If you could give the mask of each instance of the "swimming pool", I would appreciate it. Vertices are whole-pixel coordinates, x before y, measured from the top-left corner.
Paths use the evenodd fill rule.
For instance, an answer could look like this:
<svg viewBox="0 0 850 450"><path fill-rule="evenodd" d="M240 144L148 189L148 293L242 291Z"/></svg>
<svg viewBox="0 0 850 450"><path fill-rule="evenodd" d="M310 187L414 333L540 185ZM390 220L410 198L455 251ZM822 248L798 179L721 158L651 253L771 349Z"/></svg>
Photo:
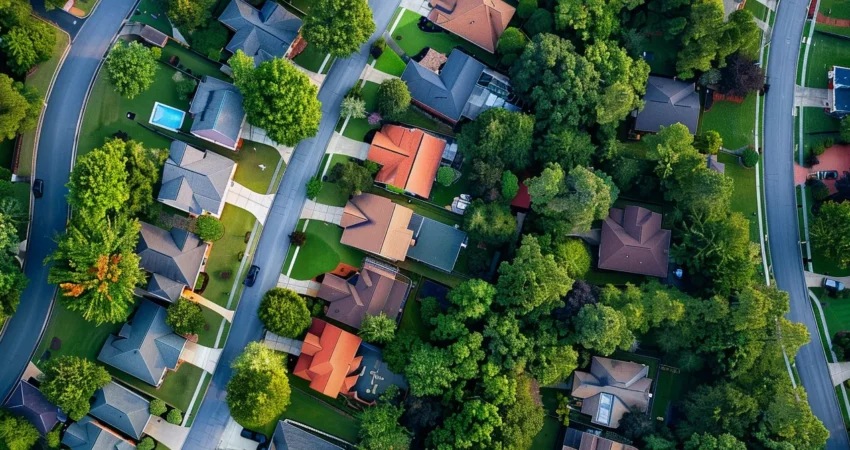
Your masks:
<svg viewBox="0 0 850 450"><path fill-rule="evenodd" d="M155 102L149 123L169 130L176 131L182 126L186 113L183 111L170 106Z"/></svg>

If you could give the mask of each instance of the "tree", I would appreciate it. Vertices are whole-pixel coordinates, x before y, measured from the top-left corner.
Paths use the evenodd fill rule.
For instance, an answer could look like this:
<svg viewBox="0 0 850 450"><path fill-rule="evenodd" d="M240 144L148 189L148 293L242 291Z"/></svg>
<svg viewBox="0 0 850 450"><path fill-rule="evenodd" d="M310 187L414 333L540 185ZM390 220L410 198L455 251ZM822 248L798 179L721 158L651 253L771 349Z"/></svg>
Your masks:
<svg viewBox="0 0 850 450"><path fill-rule="evenodd" d="M840 132L840 137L842 141L846 142L850 142L850 116L845 116L840 122L839 130Z"/></svg>
<svg viewBox="0 0 850 450"><path fill-rule="evenodd" d="M525 31L532 37L542 33L549 33L553 30L554 24L554 20L552 14L544 8L537 8L531 15L524 25Z"/></svg>
<svg viewBox="0 0 850 450"><path fill-rule="evenodd" d="M61 356L47 362L41 381L40 390L49 401L62 409L73 420L77 421L83 418L88 412L90 408L89 400L97 390L103 387L111 381L111 376L103 367L84 358L73 356Z"/></svg>
<svg viewBox="0 0 850 450"><path fill-rule="evenodd" d="M376 28L372 18L371 10L365 0L319 0L313 4L310 14L305 18L301 32L305 40L310 44L315 46L321 51L330 53L337 57L346 57L357 51L361 45L367 41Z"/></svg>
<svg viewBox="0 0 850 450"><path fill-rule="evenodd" d="M4 321L15 313L20 300L20 296L26 286L28 281L14 257L17 253L18 242L17 231L4 214L0 212L0 321Z"/></svg>
<svg viewBox="0 0 850 450"><path fill-rule="evenodd" d="M167 152L161 150L145 148L141 143L132 140L126 141L118 139L111 139L104 144L103 149L110 152L114 149L115 153L122 152L126 159L125 170L127 174L127 185L128 199L123 208L129 215L137 215L150 206L154 200L154 187L159 180L163 165L168 156Z"/></svg>
<svg viewBox="0 0 850 450"><path fill-rule="evenodd" d="M194 92L197 86L197 82L192 78L187 77L183 75L183 73L178 71L173 74L172 79L175 83L175 89L178 94L178 98L182 100L187 100Z"/></svg>
<svg viewBox="0 0 850 450"><path fill-rule="evenodd" d="M452 357L448 350L433 347L428 344L421 344L415 348L409 358L409 362L404 369L410 388L410 393L417 396L431 396L442 395L446 390L450 389L457 378L457 374L452 369Z"/></svg>
<svg viewBox="0 0 850 450"><path fill-rule="evenodd" d="M208 213L199 216L196 220L196 229L198 237L203 240L209 242L217 241L223 237L224 233L224 226L220 220Z"/></svg>
<svg viewBox="0 0 850 450"><path fill-rule="evenodd" d="M394 339L397 326L396 321L388 317L382 312L378 315L366 315L363 321L358 334L362 339L370 343L386 344Z"/></svg>
<svg viewBox="0 0 850 450"><path fill-rule="evenodd" d="M501 182L501 193L502 197L506 202L510 202L515 198L519 191L519 187L518 180L517 176L507 170L503 172Z"/></svg>
<svg viewBox="0 0 850 450"><path fill-rule="evenodd" d="M789 382L785 381L780 383L764 413L764 419L768 432L780 440L788 443L799 449L808 448L823 448L830 433L812 412L808 401L806 393L802 387L793 388Z"/></svg>
<svg viewBox="0 0 850 450"><path fill-rule="evenodd" d="M558 163L563 169L568 171L578 166L590 166L592 157L598 148L591 142L591 137L587 132L576 130L566 127L549 130L544 136L540 145L535 148L534 157L539 163Z"/></svg>
<svg viewBox="0 0 850 450"><path fill-rule="evenodd" d="M532 382L527 376L518 376L516 380L516 394L515 401L509 403L503 408L502 417L503 425L500 429L502 442L505 448L518 449L530 449L535 436L543 429L545 414L542 406L534 400L539 392L532 393Z"/></svg>
<svg viewBox="0 0 850 450"><path fill-rule="evenodd" d="M48 432L46 436L46 443L49 448L58 449L61 445L60 430L61 429L57 428L53 430ZM152 446L151 448L146 450L152 450Z"/></svg>
<svg viewBox="0 0 850 450"><path fill-rule="evenodd" d="M200 28L196 30L189 36L191 47L198 52L217 62L221 59L221 52L228 41L228 30L219 21L209 21Z"/></svg>
<svg viewBox="0 0 850 450"><path fill-rule="evenodd" d="M0 410L0 448L11 450L29 450L34 447L39 438L39 432L30 422L23 418L16 417L5 411Z"/></svg>
<svg viewBox="0 0 850 450"><path fill-rule="evenodd" d="M528 19L537 10L538 4L538 0L520 0L517 9L517 15L522 19Z"/></svg>
<svg viewBox="0 0 850 450"><path fill-rule="evenodd" d="M57 249L47 260L54 263L49 272L48 281L59 286L62 300L68 309L81 313L83 318L96 324L125 322L134 307L134 289L145 280L144 272L139 266L141 260L135 252L140 226L137 220L119 216L114 219L107 219L89 226L76 224L72 221L65 234L60 238Z"/></svg>
<svg viewBox="0 0 850 450"><path fill-rule="evenodd" d="M55 43L55 33L53 28L43 21L28 17L17 25L10 28L2 37L0 47L7 56L7 64L13 72L22 75L26 73L37 64L47 60L51 57Z"/></svg>
<svg viewBox="0 0 850 450"><path fill-rule="evenodd" d="M698 80L698 84L704 87L707 87L711 85L715 85L719 83L722 79L722 72L718 69L712 68L707 71L703 72L700 76Z"/></svg>
<svg viewBox="0 0 850 450"><path fill-rule="evenodd" d="M155 442L153 440L150 436L147 436L140 441L139 441L136 447L136 450L153 450L156 446Z"/></svg>
<svg viewBox="0 0 850 450"><path fill-rule="evenodd" d="M628 350L635 341L634 336L628 327L628 321L623 314L608 306L599 304L585 305L579 312L573 322L578 343L584 347L607 356L617 349Z"/></svg>
<svg viewBox="0 0 850 450"><path fill-rule="evenodd" d="M721 71L720 91L725 94L729 94L744 97L750 93L762 89L764 85L765 74L761 66L754 61L741 55L739 52L730 56L727 60L727 65Z"/></svg>
<svg viewBox="0 0 850 450"><path fill-rule="evenodd" d="M593 221L607 217L609 209L619 195L619 191L609 176L599 171L593 172L580 166L570 170L569 175L565 174L558 163L554 163L547 166L543 171L540 176L526 180L532 202L532 208L540 214L566 222L574 231L585 231L589 229Z"/></svg>
<svg viewBox="0 0 850 450"><path fill-rule="evenodd" d="M582 40L587 41L594 39L604 39L619 30L619 22L616 16L622 3L617 1L609 2L602 0L558 0L555 9L555 24L558 29L565 29L574 30Z"/></svg>
<svg viewBox="0 0 850 450"><path fill-rule="evenodd" d="M717 154L722 146L722 139L720 135L717 131L711 130L706 130L700 137L700 139L705 146L706 152L713 155Z"/></svg>
<svg viewBox="0 0 850 450"><path fill-rule="evenodd" d="M376 103L377 111L384 117L390 119L400 119L406 112L410 104L411 99L409 90L405 82L397 78L391 78L382 82L379 87L376 99Z"/></svg>
<svg viewBox="0 0 850 450"><path fill-rule="evenodd" d="M725 433L716 436L706 433L692 435L689 440L685 442L685 450L746 450L746 445L731 434Z"/></svg>
<svg viewBox="0 0 850 450"><path fill-rule="evenodd" d="M243 97L243 105L249 123L265 130L270 138L279 144L287 146L295 146L300 140L316 135L321 117L321 104L317 99L318 89L306 75L299 70L288 60L277 58L265 61L255 68L253 59L242 52L238 51L229 61L233 71L234 83L239 89Z"/></svg>
<svg viewBox="0 0 850 450"><path fill-rule="evenodd" d="M199 304L185 298L181 297L178 301L168 307L167 312L166 323L173 329L175 333L182 335L195 335L202 331L207 324L203 314L203 310Z"/></svg>
<svg viewBox="0 0 850 450"><path fill-rule="evenodd" d="M183 33L191 32L204 25L211 20L211 9L216 2L213 0L168 0L168 16L175 26L183 31Z"/></svg>
<svg viewBox="0 0 850 450"><path fill-rule="evenodd" d="M101 221L110 213L118 213L122 211L130 197L128 184L127 161L124 151L124 144L119 140L110 140L102 147L78 157L70 176L70 180L67 186L69 190L68 201L74 211L74 216L87 223L97 223Z"/></svg>
<svg viewBox="0 0 850 450"><path fill-rule="evenodd" d="M455 170L450 167L443 166L438 168L436 176L436 181L440 184L444 186L450 186L455 180Z"/></svg>
<svg viewBox="0 0 850 450"><path fill-rule="evenodd" d="M361 98L352 96L346 96L341 103L341 110L340 117L349 117L352 119L361 119L366 117L365 101Z"/></svg>
<svg viewBox="0 0 850 450"><path fill-rule="evenodd" d="M755 149L750 148L746 148L743 152L741 158L742 163L745 167L750 168L754 167L759 161L760 157L759 153L754 150Z"/></svg>
<svg viewBox="0 0 850 450"><path fill-rule="evenodd" d="M530 235L525 235L522 240L522 244L511 262L502 262L499 268L498 290L497 302L524 315L531 314L531 319L546 315L554 309L562 305L561 298L566 295L573 283L567 272L566 268L556 262L553 255L544 255L537 238Z"/></svg>
<svg viewBox="0 0 850 450"><path fill-rule="evenodd" d="M298 338L310 325L312 320L304 299L293 290L282 288L273 288L265 293L260 305L258 314L260 319L270 332L289 338Z"/></svg>
<svg viewBox="0 0 850 450"><path fill-rule="evenodd" d="M553 253L557 262L565 266L568 276L574 279L580 279L584 277L590 269L591 263L591 256L586 244L579 239L567 239L554 246Z"/></svg>
<svg viewBox="0 0 850 450"><path fill-rule="evenodd" d="M646 91L646 86L650 69L648 64L641 58L631 58L626 50L618 45L616 41L604 40L597 40L585 49L585 58L594 65L599 73L604 87L597 109L597 122L601 124L612 124L622 119L632 110L642 108L643 104L642 98Z"/></svg>
<svg viewBox="0 0 850 450"><path fill-rule="evenodd" d="M740 390L731 383L722 382L714 386L702 385L692 392L683 403L683 408L686 413L686 423L679 429L679 433L685 437L700 433L718 434L727 433L738 438L744 437L749 426L757 420L760 410L757 400L747 393Z"/></svg>
<svg viewBox="0 0 850 450"><path fill-rule="evenodd" d="M501 427L503 423L497 406L483 401L476 399L463 402L462 409L446 418L443 424L428 436L428 448L455 448L459 449L482 448L491 448L495 431Z"/></svg>
<svg viewBox="0 0 850 450"><path fill-rule="evenodd" d="M110 51L104 66L108 77L118 93L128 99L132 99L149 88L153 82L156 73L158 69L158 62L160 52L158 48L150 49L137 42L132 42L128 46L120 42Z"/></svg>
<svg viewBox="0 0 850 450"><path fill-rule="evenodd" d="M401 373L405 371L411 356L423 343L417 336L409 332L402 331L396 335L395 339L386 346L383 353L383 359L387 364L389 369L396 373Z"/></svg>
<svg viewBox="0 0 850 450"><path fill-rule="evenodd" d="M313 177L308 181L306 186L307 192L306 194L309 199L313 200L317 198L322 189L323 184L321 180L317 177Z"/></svg>
<svg viewBox="0 0 850 450"><path fill-rule="evenodd" d="M258 342L251 342L246 347L244 352L232 363L233 375L227 385L227 403L233 418L243 427L256 428L264 426L281 415L290 403L290 389L284 357Z"/></svg>
<svg viewBox="0 0 850 450"><path fill-rule="evenodd" d="M164 401L155 398L151 400L149 407L149 414L156 416L160 416L167 412L167 407Z"/></svg>
<svg viewBox="0 0 850 450"><path fill-rule="evenodd" d="M564 300L565 306L557 310L556 314L559 320L571 320L585 305L592 304L596 304L599 300L600 288L583 280L577 279L568 293Z"/></svg>
<svg viewBox="0 0 850 450"><path fill-rule="evenodd" d="M645 411L642 411L638 408L634 407L623 416L620 420L617 432L632 441L637 441L654 432L656 427L654 418L650 417Z"/></svg>
<svg viewBox="0 0 850 450"><path fill-rule="evenodd" d="M415 434L419 434L423 431L435 427L439 421L443 416L443 409L439 400L433 397L420 397L413 395L407 395L404 400L404 411L400 421L407 428Z"/></svg>
<svg viewBox="0 0 850 450"><path fill-rule="evenodd" d="M730 15L728 22L724 20L723 2L716 0L698 0L692 4L687 26L682 37L682 47L678 54L676 67L680 77L684 79L694 78L695 71L707 71L714 67L723 67L726 63L726 57L742 49L745 55L754 56L754 49L758 49L760 32L749 10L737 10Z"/></svg>
<svg viewBox="0 0 850 450"><path fill-rule="evenodd" d="M497 45L497 52L503 56L500 61L503 66L511 66L522 52L528 42L528 38L518 29L514 27L508 27L499 38Z"/></svg>
<svg viewBox="0 0 850 450"><path fill-rule="evenodd" d="M365 167L350 161L349 162L338 164L332 167L328 174L328 181L335 183L345 192L351 195L359 195L360 193L369 191L374 181L372 174Z"/></svg>
<svg viewBox="0 0 850 450"><path fill-rule="evenodd" d="M844 232L850 224L850 202L840 202L826 201L822 205L810 228L810 234L813 245L829 259L836 262L842 267L850 267L850 236Z"/></svg>
<svg viewBox="0 0 850 450"><path fill-rule="evenodd" d="M531 163L532 135L534 128L534 117L522 113L509 111L502 108L491 108L481 113L476 120L464 125L458 138L459 149L472 160L480 160L494 167L502 167L519 172L529 167Z"/></svg>
<svg viewBox="0 0 850 450"><path fill-rule="evenodd" d="M475 199L468 207L464 215L463 229L468 233L473 241L480 241L496 245L500 245L513 239L516 232L516 221L507 206L499 203L485 203L480 199Z"/></svg>
<svg viewBox="0 0 850 450"><path fill-rule="evenodd" d="M829 189L825 182L818 180L809 180L808 182L812 197L815 202L821 202L827 199L830 194Z"/></svg>
<svg viewBox="0 0 850 450"><path fill-rule="evenodd" d="M18 134L35 129L42 106L42 97L36 89L26 87L23 83L17 82L5 74L0 74L0 141L7 139L14 139Z"/></svg>
<svg viewBox="0 0 850 450"><path fill-rule="evenodd" d="M411 439L409 431L399 425L399 420L404 412L403 408L395 405L388 401L379 400L377 405L367 408L361 413L359 434L360 440L358 449L367 450L405 450L409 448Z"/></svg>

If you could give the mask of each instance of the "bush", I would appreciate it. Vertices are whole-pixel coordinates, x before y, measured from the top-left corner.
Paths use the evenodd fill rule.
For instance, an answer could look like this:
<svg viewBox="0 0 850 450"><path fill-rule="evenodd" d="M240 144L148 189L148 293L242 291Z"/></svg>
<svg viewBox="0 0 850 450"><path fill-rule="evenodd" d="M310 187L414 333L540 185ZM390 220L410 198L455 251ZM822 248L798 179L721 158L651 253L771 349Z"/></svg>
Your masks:
<svg viewBox="0 0 850 450"><path fill-rule="evenodd" d="M368 191L371 187L374 180L368 169L358 164L352 162L348 162L343 164L338 164L332 167L328 174L328 180L336 184L345 192L350 195L356 195L362 192Z"/></svg>
<svg viewBox="0 0 850 450"><path fill-rule="evenodd" d="M708 130L702 134L701 139L702 143L705 144L706 152L710 154L717 154L722 145L722 139L719 133L713 130Z"/></svg>
<svg viewBox="0 0 850 450"><path fill-rule="evenodd" d="M303 246L306 242L307 236L305 232L299 231L294 231L289 235L292 245L299 247Z"/></svg>
<svg viewBox="0 0 850 450"><path fill-rule="evenodd" d="M834 138L833 138L829 137L831 138L826 138L824 141L824 147L828 149L829 148L833 147L835 142Z"/></svg>
<svg viewBox="0 0 850 450"><path fill-rule="evenodd" d="M454 182L455 178L455 171L451 167L443 166L437 170L436 181L440 184L444 186L450 186Z"/></svg>
<svg viewBox="0 0 850 450"><path fill-rule="evenodd" d="M59 448L61 443L60 434L60 429L58 428L49 432L46 437L46 443L49 448Z"/></svg>
<svg viewBox="0 0 850 450"><path fill-rule="evenodd" d="M503 172L501 182L501 194L503 199L508 202L512 201L515 198L519 191L519 184L517 176L507 170Z"/></svg>
<svg viewBox="0 0 850 450"><path fill-rule="evenodd" d="M306 185L307 193L307 198L312 200L316 199L320 192L322 188L322 181L317 177L313 177L308 181Z"/></svg>
<svg viewBox="0 0 850 450"><path fill-rule="evenodd" d="M291 338L298 338L311 324L310 312L307 308L305 300L293 290L281 288L274 288L265 293L260 305L258 314L260 319L269 331L280 336Z"/></svg>
<svg viewBox="0 0 850 450"><path fill-rule="evenodd" d="M181 72L174 72L176 73L172 76L172 80L175 81L175 89L178 94L178 98L182 100L187 100L194 92L197 85L197 82L192 78L185 77Z"/></svg>
<svg viewBox="0 0 850 450"><path fill-rule="evenodd" d="M166 322L177 334L186 335L198 334L206 325L202 307L198 304L181 296L178 301L168 307L167 311Z"/></svg>
<svg viewBox="0 0 850 450"><path fill-rule="evenodd" d="M539 8L534 11L529 19L525 23L524 27L527 34L532 37L541 33L548 33L553 30L554 20L552 14L544 8Z"/></svg>
<svg viewBox="0 0 850 450"><path fill-rule="evenodd" d="M168 412L166 419L167 422L176 425L180 425L183 420L182 410L175 408Z"/></svg>
<svg viewBox="0 0 850 450"><path fill-rule="evenodd" d="M211 59L215 61L220 61L221 50L227 45L228 31L218 20L213 20L208 23L206 27L197 30L190 34L189 39L192 48L202 54L206 55Z"/></svg>
<svg viewBox="0 0 850 450"><path fill-rule="evenodd" d="M149 413L154 416L160 416L167 412L167 407L164 401L158 399L154 399L150 401L149 409Z"/></svg>
<svg viewBox="0 0 850 450"><path fill-rule="evenodd" d="M377 109L383 117L391 119L399 119L407 110L411 100L410 94L407 86L405 82L397 78L388 79L381 83L377 95L376 101Z"/></svg>
<svg viewBox="0 0 850 450"><path fill-rule="evenodd" d="M817 156L818 156L822 155L825 151L826 147L825 147L824 143L817 143L812 145L812 153Z"/></svg>
<svg viewBox="0 0 850 450"><path fill-rule="evenodd" d="M382 35L373 43L370 52L373 58L378 59L383 53L385 49L386 45L385 39Z"/></svg>
<svg viewBox="0 0 850 450"><path fill-rule="evenodd" d="M358 335L367 342L371 343L384 344L394 340L397 325L396 321L390 318L382 312L378 316L366 315L361 325Z"/></svg>
<svg viewBox="0 0 850 450"><path fill-rule="evenodd" d="M370 174L373 178L380 170L381 166L377 163L373 161L369 160L367 160L363 162L363 166Z"/></svg>
<svg viewBox="0 0 850 450"><path fill-rule="evenodd" d="M850 332L846 331L840 331L835 334L833 341L833 350L840 361L845 361L850 359Z"/></svg>
<svg viewBox="0 0 850 450"><path fill-rule="evenodd" d="M353 96L347 96L342 100L341 106L340 117L350 117L352 119L361 119L366 117L365 101L361 98Z"/></svg>
<svg viewBox="0 0 850 450"><path fill-rule="evenodd" d="M742 162L745 167L750 168L754 167L759 161L760 155L754 149L748 148L743 151L742 158Z"/></svg>
<svg viewBox="0 0 850 450"><path fill-rule="evenodd" d="M216 241L222 238L224 233L224 226L221 224L220 220L209 214L204 214L197 218L196 223L196 229L198 237L203 240L209 242Z"/></svg>
<svg viewBox="0 0 850 450"><path fill-rule="evenodd" d="M829 190L827 186L824 182L819 180L815 180L810 187L813 199L818 202L822 202L830 195Z"/></svg>
<svg viewBox="0 0 850 450"><path fill-rule="evenodd" d="M11 180L12 172L8 169L4 167L0 167L0 180L6 181L10 181Z"/></svg>
<svg viewBox="0 0 850 450"><path fill-rule="evenodd" d="M517 9L517 15L522 19L528 19L534 13L538 6L538 0L520 0Z"/></svg>
<svg viewBox="0 0 850 450"><path fill-rule="evenodd" d="M806 161L807 167L812 167L818 164L819 164L819 160L815 155L811 154L807 157Z"/></svg>
<svg viewBox="0 0 850 450"><path fill-rule="evenodd" d="M154 449L156 445L152 438L148 436L147 436L140 441L139 441L136 447L136 450L152 450Z"/></svg>

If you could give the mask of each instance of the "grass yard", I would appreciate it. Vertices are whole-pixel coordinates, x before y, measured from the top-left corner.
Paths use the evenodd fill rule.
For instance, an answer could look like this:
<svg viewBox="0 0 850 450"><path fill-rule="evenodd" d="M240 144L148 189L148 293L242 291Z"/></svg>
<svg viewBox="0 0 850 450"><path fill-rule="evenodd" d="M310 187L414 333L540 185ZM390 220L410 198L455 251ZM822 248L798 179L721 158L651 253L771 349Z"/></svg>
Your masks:
<svg viewBox="0 0 850 450"><path fill-rule="evenodd" d="M402 58L391 49L387 47L378 59L375 66L376 69L388 74L397 76L401 76L406 66Z"/></svg>
<svg viewBox="0 0 850 450"><path fill-rule="evenodd" d="M438 206L450 206L454 198L462 194L470 192L470 181L467 172L462 172L461 177L454 183L449 186L444 186L438 182L434 182L431 192L431 201Z"/></svg>
<svg viewBox="0 0 850 450"><path fill-rule="evenodd" d="M747 0L745 4L745 9L751 12L755 18L762 20L766 19L769 9L757 0Z"/></svg>
<svg viewBox="0 0 850 450"><path fill-rule="evenodd" d="M86 16L91 12L94 7L100 0L75 0L73 6L83 11Z"/></svg>
<svg viewBox="0 0 850 450"><path fill-rule="evenodd" d="M12 196L17 200L20 205L24 219L17 227L17 234L20 240L26 239L26 236L29 219L30 197L30 183L12 183Z"/></svg>
<svg viewBox="0 0 850 450"><path fill-rule="evenodd" d="M244 141L238 152L227 150L221 151L215 150L216 152L237 162L237 167L233 180L259 194L265 195L271 183L277 166L281 159L280 153L274 147L251 141ZM285 169L285 164L281 169L281 175Z"/></svg>
<svg viewBox="0 0 850 450"><path fill-rule="evenodd" d="M205 75L211 76L228 82L232 82L231 78L219 69L221 65L210 60L196 53L172 40L169 40L167 44L162 50L161 61L166 62L173 56L179 57L179 64L185 67L184 70L186 70L199 78Z"/></svg>
<svg viewBox="0 0 850 450"><path fill-rule="evenodd" d="M430 332L423 320L421 314L421 304L418 297L418 291L425 279L420 276L411 279L417 284L415 288L411 290L406 301L399 326L399 331L405 331L413 333L425 341L429 340Z"/></svg>
<svg viewBox="0 0 850 450"><path fill-rule="evenodd" d="M95 362L99 353L108 336L118 333L123 323L94 326L91 322L85 321L79 313L67 309L59 298L58 298L42 340L34 354L33 362L40 366L42 355L49 350L51 359L61 356L71 355L85 358ZM50 344L54 337L61 340L61 348L57 350L50 350Z"/></svg>
<svg viewBox="0 0 850 450"><path fill-rule="evenodd" d="M314 46L308 45L304 50L293 59L294 62L305 69L316 73L327 73L329 70L334 58L323 52L319 50ZM326 58L329 58L324 68L321 67Z"/></svg>
<svg viewBox="0 0 850 450"><path fill-rule="evenodd" d="M202 306L204 318L208 326L198 334L198 344L204 346L212 348L223 348L225 339L229 333L230 323L217 313L206 307ZM222 336L222 340L217 347L216 345L216 340L222 321L226 324Z"/></svg>
<svg viewBox="0 0 850 450"><path fill-rule="evenodd" d="M829 133L838 132L840 125L840 120L833 117L825 113L823 108L815 107L805 107L803 113L803 129L805 134Z"/></svg>
<svg viewBox="0 0 850 450"><path fill-rule="evenodd" d="M365 117L357 119L350 119L343 132L343 136L359 141L363 141L366 135L370 130L379 128L379 125L370 125ZM365 104L365 108L368 113L376 110L376 100L379 84L372 82L366 82L361 89L361 94ZM340 118L344 121L345 118Z"/></svg>
<svg viewBox="0 0 850 450"><path fill-rule="evenodd" d="M316 220L310 220L306 229L307 239L305 244L300 248L297 258L290 274L291 278L298 280L309 280L321 274L334 270L340 262L359 267L366 255L360 250L344 245L340 243L343 229L337 225ZM286 273L291 263L296 247L292 245L281 272ZM302 231L304 221L300 220L297 229Z"/></svg>
<svg viewBox="0 0 850 450"><path fill-rule="evenodd" d="M838 331L850 331L850 299L838 299L827 297L825 293L822 289L818 297L822 304L826 318L827 326L829 330L830 334L834 336ZM828 336L831 340L832 336Z"/></svg>
<svg viewBox="0 0 850 450"><path fill-rule="evenodd" d="M643 52L647 52L652 54L652 59L647 61L653 74L668 76L674 76L677 74L676 69L676 59L679 49L679 43L676 41L668 41L662 36L650 36L644 41Z"/></svg>
<svg viewBox="0 0 850 450"><path fill-rule="evenodd" d="M172 35L172 29L171 25L167 19L165 14L167 10L165 7L166 2L158 2L154 0L141 0L130 20L149 25L171 37Z"/></svg>
<svg viewBox="0 0 850 450"><path fill-rule="evenodd" d="M756 94L751 94L740 104L727 101L715 102L710 111L703 112L700 124L700 132L711 130L717 131L723 139L723 148L734 150L754 144L755 113L756 103Z"/></svg>
<svg viewBox="0 0 850 450"><path fill-rule="evenodd" d="M850 27L846 27L836 26L818 23L815 29L820 32L836 34L850 38Z"/></svg>
<svg viewBox="0 0 850 450"><path fill-rule="evenodd" d="M335 183L327 182L323 182L321 191L315 200L318 203L333 206L344 206L347 202L348 198L348 194L344 191ZM330 161L327 172L329 173L331 168L338 164L343 164L349 161L349 156L340 154L327 154L319 170L324 170L325 164L329 157Z"/></svg>
<svg viewBox="0 0 850 450"><path fill-rule="evenodd" d="M200 408L207 391L212 378L211 374L202 374L203 378L203 384L196 400L189 413L189 417L186 423L186 427L191 427L195 419L197 413Z"/></svg>
<svg viewBox="0 0 850 450"><path fill-rule="evenodd" d="M740 165L736 156L724 153L720 153L718 156L718 162L725 164L725 174L734 180L734 191L731 201L732 210L742 213L750 222L750 240L754 242L759 242L759 236L757 210L758 210L756 196L756 173L754 169L747 169Z"/></svg>
<svg viewBox="0 0 850 450"><path fill-rule="evenodd" d="M460 264L456 264L455 271L451 273L447 273L420 262L409 259L405 260L396 262L396 266L408 273L414 273L433 280L437 282L453 288L469 278L465 275L458 272ZM459 263L464 256L464 251L462 250L458 258Z"/></svg>
<svg viewBox="0 0 850 450"><path fill-rule="evenodd" d="M813 36L809 57L809 61L806 73L806 87L827 88L828 84L827 72L835 65L848 67L850 64L850 47L847 40L827 35L816 31Z"/></svg>
<svg viewBox="0 0 850 450"><path fill-rule="evenodd" d="M240 265L239 253L246 251L247 244L245 237L252 229L256 219L250 212L226 203L222 215L222 222L225 228L224 237L214 243L205 270L209 274L210 280L202 296L222 306L226 306ZM220 276L224 272L231 272L227 278ZM232 309L236 305L231 305Z"/></svg>
<svg viewBox="0 0 850 450"><path fill-rule="evenodd" d="M656 390L651 414L653 418L664 417L667 408L669 404L680 400L686 395L689 382L687 374L681 373L676 374L664 367L659 371Z"/></svg>
<svg viewBox="0 0 850 450"><path fill-rule="evenodd" d="M823 14L829 16L827 17L842 19L850 19L850 0L821 0L819 11Z"/></svg>
<svg viewBox="0 0 850 450"><path fill-rule="evenodd" d="M405 10L392 36L396 44L409 56L415 56L424 48L429 47L441 53L448 55L455 47L460 46L468 53L480 61L492 67L496 66L498 60L495 56L455 35L447 32L441 32L427 33L420 30L417 25L422 16L411 10Z"/></svg>
<svg viewBox="0 0 850 450"><path fill-rule="evenodd" d="M153 397L158 398L170 405L178 408L185 413L189 408L191 399L204 371L200 368L187 363L181 363L177 371L168 371L161 385L157 388L117 369L107 366L107 369L113 377L126 384Z"/></svg>

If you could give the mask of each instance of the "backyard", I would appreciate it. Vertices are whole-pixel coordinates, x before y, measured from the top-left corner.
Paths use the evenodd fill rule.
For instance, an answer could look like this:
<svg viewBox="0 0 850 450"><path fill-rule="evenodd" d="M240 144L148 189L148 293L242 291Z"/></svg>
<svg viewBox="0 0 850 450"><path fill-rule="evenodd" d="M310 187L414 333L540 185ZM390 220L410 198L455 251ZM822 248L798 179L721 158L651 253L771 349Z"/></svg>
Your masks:
<svg viewBox="0 0 850 450"><path fill-rule="evenodd" d="M334 270L340 262L359 267L366 254L357 249L341 244L340 240L342 236L343 229L337 225L316 220L306 221L302 219L298 222L297 230L304 230L307 236L306 242L302 247L291 246L281 271L285 274L290 271L289 276L296 280L310 280L321 274ZM296 249L300 249L293 265L293 259ZM305 231L305 221L307 223Z"/></svg>
<svg viewBox="0 0 850 450"><path fill-rule="evenodd" d="M847 40L827 35L816 31L813 36L810 47L809 60L806 72L806 87L823 88L827 88L828 84L828 79L827 75L833 66L850 66L850 47Z"/></svg>
<svg viewBox="0 0 850 450"><path fill-rule="evenodd" d="M437 182L434 183L431 192L431 202L439 206L450 206L455 198L462 194L469 194L471 191L469 176L466 172L462 172L461 177L451 185L445 186Z"/></svg>
<svg viewBox="0 0 850 450"><path fill-rule="evenodd" d="M831 18L844 19L850 19L850 0L820 0L820 12L825 15Z"/></svg>
<svg viewBox="0 0 850 450"><path fill-rule="evenodd" d="M173 56L179 57L179 64L185 67L184 69L196 76L200 77L205 75L214 77L228 82L232 82L231 78L219 69L221 65L212 61L207 58L196 53L172 40L169 40L167 44L162 50L161 61L166 62Z"/></svg>
<svg viewBox="0 0 850 450"><path fill-rule="evenodd" d="M172 28L166 16L165 2L158 2L155 0L141 0L137 7L131 20L149 25L169 36L172 36Z"/></svg>
<svg viewBox="0 0 850 450"><path fill-rule="evenodd" d="M492 67L496 67L497 57L453 34L446 32L425 32L419 29L417 25L422 16L410 10L405 10L392 35L395 42L408 56L415 56L424 48L429 47L448 56L454 48L460 46L468 53L480 61Z"/></svg>
<svg viewBox="0 0 850 450"><path fill-rule="evenodd" d="M702 113L700 124L700 133L710 130L717 131L721 136L724 148L735 150L754 144L756 94L750 94L741 104L725 101L714 102L710 110Z"/></svg>

